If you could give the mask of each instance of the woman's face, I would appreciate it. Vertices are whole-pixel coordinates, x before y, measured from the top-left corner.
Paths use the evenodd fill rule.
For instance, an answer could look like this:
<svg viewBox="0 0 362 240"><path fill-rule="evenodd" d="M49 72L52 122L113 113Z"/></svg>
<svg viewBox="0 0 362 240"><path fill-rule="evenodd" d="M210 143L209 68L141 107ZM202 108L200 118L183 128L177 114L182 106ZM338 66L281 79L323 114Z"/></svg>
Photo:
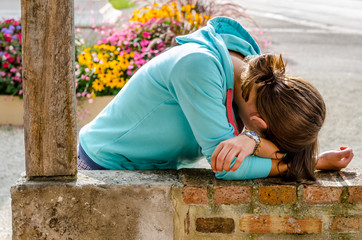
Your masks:
<svg viewBox="0 0 362 240"><path fill-rule="evenodd" d="M230 51L230 56L232 61L234 74L234 101L238 107L238 114L241 119L246 127L251 131L258 133L261 137L261 133L265 130L267 126L263 119L259 115L256 106L256 87L253 87L247 102L242 98L241 93L241 75L243 70L246 65L243 59L244 59L240 54Z"/></svg>
<svg viewBox="0 0 362 240"><path fill-rule="evenodd" d="M234 102L237 104L238 108L238 114L241 119L248 130L253 131L261 135L266 128L266 125L264 121L260 116L257 110L256 105L256 87L253 87L253 88L250 93L249 98L247 102L242 98L241 94L241 90L240 86L239 86L235 88Z"/></svg>

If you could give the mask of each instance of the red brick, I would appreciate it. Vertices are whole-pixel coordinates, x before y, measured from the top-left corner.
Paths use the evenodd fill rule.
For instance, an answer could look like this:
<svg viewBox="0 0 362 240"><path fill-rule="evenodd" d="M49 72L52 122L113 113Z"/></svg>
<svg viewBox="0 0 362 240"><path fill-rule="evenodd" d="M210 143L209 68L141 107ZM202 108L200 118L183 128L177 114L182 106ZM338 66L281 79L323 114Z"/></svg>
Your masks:
<svg viewBox="0 0 362 240"><path fill-rule="evenodd" d="M239 204L249 202L251 201L251 196L252 192L251 187L243 186L217 186L219 187L215 187L214 194L214 200L215 204Z"/></svg>
<svg viewBox="0 0 362 240"><path fill-rule="evenodd" d="M292 217L288 216L266 215L262 216L254 215L245 215L240 218L240 231L247 233L296 233L300 234L305 233L321 233L322 225L321 219L317 218L310 218L296 219Z"/></svg>
<svg viewBox="0 0 362 240"><path fill-rule="evenodd" d="M305 188L303 197L305 202L308 203L322 203L326 204L337 203L341 201L341 199L342 187L323 187L311 186Z"/></svg>
<svg viewBox="0 0 362 240"><path fill-rule="evenodd" d="M213 218L197 218L196 221L196 231L204 233L230 233L234 232L235 226L234 220L231 218L227 218L215 217Z"/></svg>
<svg viewBox="0 0 362 240"><path fill-rule="evenodd" d="M361 232L362 230L362 216L345 216L347 217L339 216L335 216L334 218L333 216L332 222L330 227L330 231L333 232L346 233Z"/></svg>
<svg viewBox="0 0 362 240"><path fill-rule="evenodd" d="M199 187L185 186L183 189L183 194L184 202L187 204L202 204L207 205L207 188L205 187Z"/></svg>
<svg viewBox="0 0 362 240"><path fill-rule="evenodd" d="M360 186L356 186L354 187L349 187L348 190L349 193L348 202L355 204L362 203L362 187Z"/></svg>
<svg viewBox="0 0 362 240"><path fill-rule="evenodd" d="M274 204L283 204L294 203L297 201L297 197L296 188L295 186L260 186L259 189L259 201L263 203Z"/></svg>

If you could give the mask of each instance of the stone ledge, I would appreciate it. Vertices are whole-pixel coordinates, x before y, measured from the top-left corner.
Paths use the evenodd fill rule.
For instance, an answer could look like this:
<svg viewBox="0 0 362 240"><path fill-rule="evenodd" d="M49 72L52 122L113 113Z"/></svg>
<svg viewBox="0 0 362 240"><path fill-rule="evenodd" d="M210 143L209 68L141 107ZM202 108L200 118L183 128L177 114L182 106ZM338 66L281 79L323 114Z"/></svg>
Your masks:
<svg viewBox="0 0 362 240"><path fill-rule="evenodd" d="M362 230L362 186L362 169L348 169L341 172L317 172L318 180L314 185L300 185L283 184L279 178L242 181L225 181L216 179L210 169L183 169L178 171L79 171L77 180L41 181L29 181L23 177L11 188L13 219L13 239L105 239L144 239L197 239L201 238L214 239L241 239L249 237L257 239L277 234L278 238L285 234L286 239L294 239L303 234L308 239L314 239L347 237L356 240Z"/></svg>

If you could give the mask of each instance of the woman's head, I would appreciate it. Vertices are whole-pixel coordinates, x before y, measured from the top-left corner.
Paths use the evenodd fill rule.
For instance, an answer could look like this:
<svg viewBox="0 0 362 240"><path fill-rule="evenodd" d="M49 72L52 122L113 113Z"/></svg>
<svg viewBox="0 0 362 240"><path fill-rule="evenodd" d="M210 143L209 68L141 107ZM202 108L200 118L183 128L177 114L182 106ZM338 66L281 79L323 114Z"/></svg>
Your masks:
<svg viewBox="0 0 362 240"><path fill-rule="evenodd" d="M290 180L297 181L303 179L314 180L314 170L317 153L317 137L325 119L326 111L324 102L322 96L314 86L300 78L290 76L285 74L285 65L281 56L272 55L268 54L246 59L247 66L242 76L241 90L243 99L247 102L253 90L255 93L255 102L257 111L259 116L265 122L266 127L263 131L262 135L277 145L280 151L287 154L283 161L289 164L289 169L285 177Z"/></svg>

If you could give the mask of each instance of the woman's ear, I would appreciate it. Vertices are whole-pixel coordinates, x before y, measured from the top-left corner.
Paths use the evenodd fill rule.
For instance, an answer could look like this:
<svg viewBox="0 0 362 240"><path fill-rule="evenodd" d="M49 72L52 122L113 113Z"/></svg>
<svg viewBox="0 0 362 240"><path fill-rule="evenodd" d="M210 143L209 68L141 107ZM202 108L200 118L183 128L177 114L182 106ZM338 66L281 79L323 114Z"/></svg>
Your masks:
<svg viewBox="0 0 362 240"><path fill-rule="evenodd" d="M268 126L267 125L266 123L261 117L257 116L252 116L250 119L257 128L262 130L266 130Z"/></svg>

